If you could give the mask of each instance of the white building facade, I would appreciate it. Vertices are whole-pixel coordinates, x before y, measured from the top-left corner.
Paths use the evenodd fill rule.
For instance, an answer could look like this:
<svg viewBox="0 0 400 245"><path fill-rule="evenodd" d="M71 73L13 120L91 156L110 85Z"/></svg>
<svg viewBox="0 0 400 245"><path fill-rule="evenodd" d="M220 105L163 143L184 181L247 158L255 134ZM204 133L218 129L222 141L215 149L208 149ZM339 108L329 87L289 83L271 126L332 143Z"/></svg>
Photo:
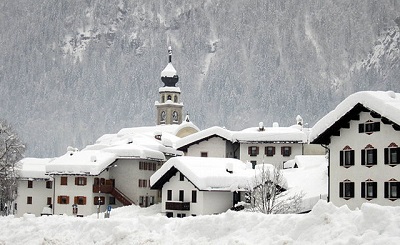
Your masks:
<svg viewBox="0 0 400 245"><path fill-rule="evenodd" d="M400 205L400 147L400 119L396 114L400 114L400 95L392 92L360 92L350 96L345 100L333 111L323 118L316 124L312 134L312 142L326 145L329 149L329 200L338 206L345 205L352 209L360 208L363 203L368 202L382 205L395 206ZM321 125L331 125L325 128Z"/></svg>

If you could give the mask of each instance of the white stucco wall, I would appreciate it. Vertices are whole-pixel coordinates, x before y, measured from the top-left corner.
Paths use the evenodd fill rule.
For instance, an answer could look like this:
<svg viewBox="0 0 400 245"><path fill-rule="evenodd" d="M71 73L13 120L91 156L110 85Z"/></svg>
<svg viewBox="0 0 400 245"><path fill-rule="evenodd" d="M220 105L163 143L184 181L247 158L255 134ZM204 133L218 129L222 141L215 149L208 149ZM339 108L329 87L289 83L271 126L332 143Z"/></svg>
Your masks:
<svg viewBox="0 0 400 245"><path fill-rule="evenodd" d="M362 112L360 115L360 120L355 120L351 121L349 130L344 128L340 129L340 136L332 136L330 146L330 199L336 206L347 205L352 209L359 207L365 202L376 203L382 205L396 206L400 205L400 200L393 201L384 198L384 182L392 178L400 180L400 166L392 167L384 164L384 148L386 148L393 142L400 146L400 132L394 130L391 125L383 124L380 119L372 118L368 112ZM377 151L378 164L369 168L361 164L361 150L365 148L370 143ZM369 201L361 197L361 182L365 182L367 179L371 179L377 183L377 198L373 199ZM347 145L351 147L354 151L355 159L355 165L348 168L340 166L340 152ZM347 200L339 197L339 183L345 181L343 180L348 179L354 183L354 198ZM359 123L365 123L368 119L376 122L380 122L380 131L374 132L370 135L363 133L358 133L358 127Z"/></svg>
<svg viewBox="0 0 400 245"><path fill-rule="evenodd" d="M99 195L97 193L93 193L94 178L98 177L101 178L108 179L108 172L104 172L97 176L81 176L87 178L87 184L83 186L75 185L75 177L79 176L69 176L65 175L62 177L67 177L68 179L67 185L61 185L61 176L55 176L55 185L54 214L62 214L73 215L72 208L73 203L74 205L74 196L86 196L86 205L78 205L78 215L86 216L97 212L97 205L94 205L94 197ZM58 196L69 196L69 204L57 204ZM105 211L107 206L108 198L107 194L99 194L105 197L106 204L101 205L100 211L103 212Z"/></svg>
<svg viewBox="0 0 400 245"><path fill-rule="evenodd" d="M207 140L201 141L200 143L189 146L186 156L195 156L199 157L201 156L201 152L206 152L208 153L208 157L219 157L223 158L226 157L227 152L226 145L226 140L223 139L219 137L214 137Z"/></svg>
<svg viewBox="0 0 400 245"><path fill-rule="evenodd" d="M139 161L150 162L157 163L157 170L160 164L157 162L148 160L120 159L114 164L118 167L114 167L109 170L110 174L110 178L115 179L115 187L131 199L137 205L139 205L139 196L154 196L156 204L161 201L158 197L158 190L150 190L150 184L149 182L151 175L155 173L155 171L149 170L139 170ZM143 179L147 180L147 187L139 187L139 179Z"/></svg>
<svg viewBox="0 0 400 245"><path fill-rule="evenodd" d="M202 215L218 213L224 212L232 206L233 194L230 192L200 191L185 177L184 181L180 181L180 174L178 171L175 176L171 177L169 181L165 183L162 189L162 209L161 207L163 213L169 212L173 212L173 217L177 217L177 213L183 213L187 216L194 215ZM184 202L190 202L190 211L166 210L166 202L179 202L179 193L180 189L184 191ZM197 202L195 203L192 202L192 191L197 191ZM172 189L172 200L168 201L167 198L167 191Z"/></svg>
<svg viewBox="0 0 400 245"><path fill-rule="evenodd" d="M28 180L18 180L18 194L16 202L17 204L17 208L16 217L21 217L24 213L28 213L33 214L36 216L41 216L42 211L44 207L48 207L47 202L47 198L49 197L53 198L53 189L46 189L46 180L33 180L32 188L28 188ZM32 197L32 204L27 204L27 199L28 195Z"/></svg>
<svg viewBox="0 0 400 245"><path fill-rule="evenodd" d="M268 164L271 164L277 167L284 167L283 163L289 160L294 158L294 156L299 155L303 155L303 144L275 144L253 143L255 144L247 143L240 143L240 158L243 162L250 161L257 161L257 164L261 164L263 161ZM259 146L259 154L256 156L250 156L248 153L248 146ZM285 156L281 155L281 147L285 147L287 146L291 147L291 156ZM275 156L267 156L265 150L266 146L271 146L275 147Z"/></svg>

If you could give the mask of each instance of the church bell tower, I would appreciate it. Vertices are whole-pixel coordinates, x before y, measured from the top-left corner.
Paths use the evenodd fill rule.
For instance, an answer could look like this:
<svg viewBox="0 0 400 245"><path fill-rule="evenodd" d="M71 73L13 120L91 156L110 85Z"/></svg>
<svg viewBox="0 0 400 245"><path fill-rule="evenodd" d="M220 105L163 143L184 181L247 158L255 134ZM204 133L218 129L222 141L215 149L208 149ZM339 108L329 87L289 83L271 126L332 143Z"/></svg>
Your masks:
<svg viewBox="0 0 400 245"><path fill-rule="evenodd" d="M181 124L182 120L182 116L183 104L180 99L180 95L181 93L180 88L175 86L179 79L176 71L172 64L172 50L170 46L168 49L169 61L166 67L161 73L161 79L165 86L159 88L159 95L160 101L156 101L155 105L157 109L157 125L162 125Z"/></svg>

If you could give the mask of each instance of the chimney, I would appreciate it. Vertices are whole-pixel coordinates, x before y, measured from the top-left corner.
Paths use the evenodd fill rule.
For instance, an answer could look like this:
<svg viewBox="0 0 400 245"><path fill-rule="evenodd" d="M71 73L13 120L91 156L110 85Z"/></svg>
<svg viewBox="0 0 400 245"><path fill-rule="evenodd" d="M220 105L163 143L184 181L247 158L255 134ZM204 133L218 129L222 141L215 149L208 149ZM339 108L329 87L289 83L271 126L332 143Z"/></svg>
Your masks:
<svg viewBox="0 0 400 245"><path fill-rule="evenodd" d="M265 130L264 127L263 122L259 122L259 131L264 131Z"/></svg>

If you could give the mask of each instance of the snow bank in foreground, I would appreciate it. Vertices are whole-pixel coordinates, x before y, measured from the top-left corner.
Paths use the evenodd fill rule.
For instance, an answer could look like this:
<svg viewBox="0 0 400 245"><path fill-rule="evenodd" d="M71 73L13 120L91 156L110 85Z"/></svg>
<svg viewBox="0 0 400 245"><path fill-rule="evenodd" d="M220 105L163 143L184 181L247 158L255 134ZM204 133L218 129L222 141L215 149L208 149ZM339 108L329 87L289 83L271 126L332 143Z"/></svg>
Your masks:
<svg viewBox="0 0 400 245"><path fill-rule="evenodd" d="M157 213L161 206L157 205L146 209L133 206L112 210L110 219L96 219L96 215L83 218L77 218L65 216L41 217L35 218L28 215L20 218L4 217L0 219L0 244L354 244L398 244L400 237L400 207L384 207L372 204L364 204L360 210L351 211L345 206L339 208L329 203L321 201L316 204L311 213L299 215L266 215L255 213L237 212L229 211L223 214L206 216L190 217L182 219L169 219Z"/></svg>

